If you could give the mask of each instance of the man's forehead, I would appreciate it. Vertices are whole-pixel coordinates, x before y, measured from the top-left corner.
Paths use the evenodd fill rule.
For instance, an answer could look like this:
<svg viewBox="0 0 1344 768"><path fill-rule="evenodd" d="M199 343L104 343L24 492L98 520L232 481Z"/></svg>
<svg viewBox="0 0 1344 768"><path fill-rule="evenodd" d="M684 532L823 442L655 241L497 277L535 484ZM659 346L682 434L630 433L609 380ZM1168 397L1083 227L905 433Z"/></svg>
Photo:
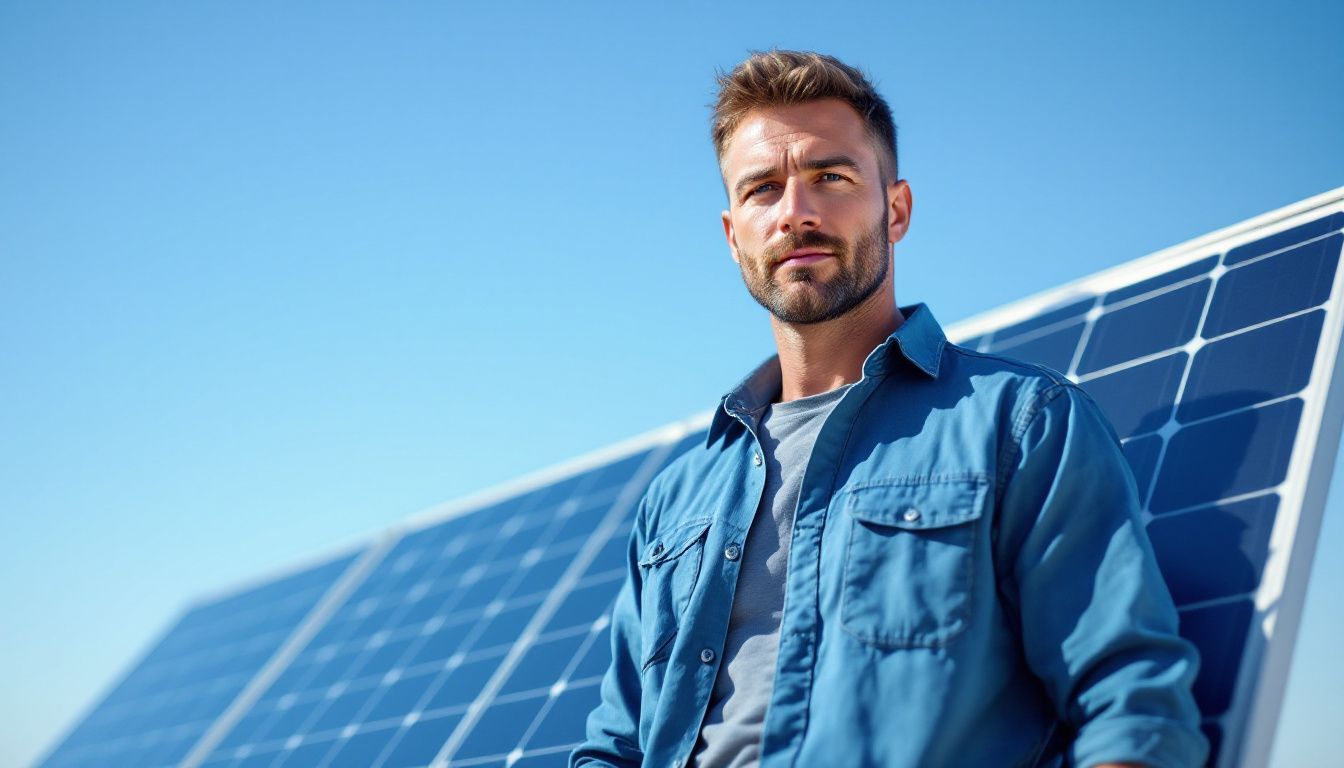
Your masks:
<svg viewBox="0 0 1344 768"><path fill-rule="evenodd" d="M863 122L853 108L840 100L825 100L803 104L753 109L745 115L731 136L724 152L724 170L726 175L763 164L774 164L787 155L795 155L841 151L869 157L873 155L872 143Z"/></svg>

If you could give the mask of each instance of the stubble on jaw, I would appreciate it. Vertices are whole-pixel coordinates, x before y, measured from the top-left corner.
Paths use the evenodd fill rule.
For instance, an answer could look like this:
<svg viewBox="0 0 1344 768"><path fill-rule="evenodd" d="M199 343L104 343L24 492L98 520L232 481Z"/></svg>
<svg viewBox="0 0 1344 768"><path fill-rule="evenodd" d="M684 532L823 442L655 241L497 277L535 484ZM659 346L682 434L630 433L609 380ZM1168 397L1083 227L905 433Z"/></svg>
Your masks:
<svg viewBox="0 0 1344 768"><path fill-rule="evenodd" d="M888 217L885 208L877 227L860 237L852 246L841 238L815 231L807 231L801 234L792 233L767 251L761 259L745 252L740 254L739 263L745 285L753 298L781 322L803 325L825 322L844 315L871 297L885 282L890 267L887 240ZM838 262L834 277L822 282L813 268L808 266L790 267L787 272L787 282L812 284L816 288L810 292L791 292L775 278L779 274L770 267L786 254L799 248L825 248L834 252Z"/></svg>

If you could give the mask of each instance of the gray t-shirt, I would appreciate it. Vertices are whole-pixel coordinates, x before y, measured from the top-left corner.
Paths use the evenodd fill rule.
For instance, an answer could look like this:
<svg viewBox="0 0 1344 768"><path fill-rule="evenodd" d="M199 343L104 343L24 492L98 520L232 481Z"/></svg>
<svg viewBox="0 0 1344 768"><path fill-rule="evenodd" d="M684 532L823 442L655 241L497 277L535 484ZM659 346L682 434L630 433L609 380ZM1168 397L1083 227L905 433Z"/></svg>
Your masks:
<svg viewBox="0 0 1344 768"><path fill-rule="evenodd" d="M742 558L722 660L694 754L695 764L703 768L740 768L759 765L761 737L767 708L771 696L785 594L785 577L791 534L801 483L817 434L830 411L849 388L845 387L785 403L767 405L756 427L767 468L765 489L742 550Z"/></svg>

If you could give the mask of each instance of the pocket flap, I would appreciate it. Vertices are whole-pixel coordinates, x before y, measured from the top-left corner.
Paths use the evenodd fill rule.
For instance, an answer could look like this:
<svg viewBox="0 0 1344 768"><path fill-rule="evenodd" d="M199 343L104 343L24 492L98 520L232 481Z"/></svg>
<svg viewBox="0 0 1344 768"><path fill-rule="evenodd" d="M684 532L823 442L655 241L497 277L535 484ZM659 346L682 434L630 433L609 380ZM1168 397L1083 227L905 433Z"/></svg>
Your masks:
<svg viewBox="0 0 1344 768"><path fill-rule="evenodd" d="M966 523L981 516L989 486L987 478L977 476L945 480L898 481L890 483L878 483L855 488L845 491L841 500L842 508L855 519L874 524L910 530L934 529Z"/></svg>
<svg viewBox="0 0 1344 768"><path fill-rule="evenodd" d="M683 554L702 538L710 525L710 521L702 520L678 526L653 538L645 545L643 553L639 562L639 566L655 566L678 557Z"/></svg>

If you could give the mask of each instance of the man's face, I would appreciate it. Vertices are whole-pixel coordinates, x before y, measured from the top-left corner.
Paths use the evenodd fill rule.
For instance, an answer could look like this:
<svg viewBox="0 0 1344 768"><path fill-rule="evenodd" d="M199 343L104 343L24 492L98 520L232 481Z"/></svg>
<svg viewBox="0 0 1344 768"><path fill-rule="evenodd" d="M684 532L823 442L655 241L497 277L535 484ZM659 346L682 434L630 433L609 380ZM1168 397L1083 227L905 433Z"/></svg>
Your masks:
<svg viewBox="0 0 1344 768"><path fill-rule="evenodd" d="M836 99L749 111L725 146L721 164L729 199L729 210L723 213L724 232L750 294L780 321L796 324L816 323L842 316L889 286L890 246L904 235L910 208L909 187L903 182L884 182L877 150L858 114L850 106Z"/></svg>

